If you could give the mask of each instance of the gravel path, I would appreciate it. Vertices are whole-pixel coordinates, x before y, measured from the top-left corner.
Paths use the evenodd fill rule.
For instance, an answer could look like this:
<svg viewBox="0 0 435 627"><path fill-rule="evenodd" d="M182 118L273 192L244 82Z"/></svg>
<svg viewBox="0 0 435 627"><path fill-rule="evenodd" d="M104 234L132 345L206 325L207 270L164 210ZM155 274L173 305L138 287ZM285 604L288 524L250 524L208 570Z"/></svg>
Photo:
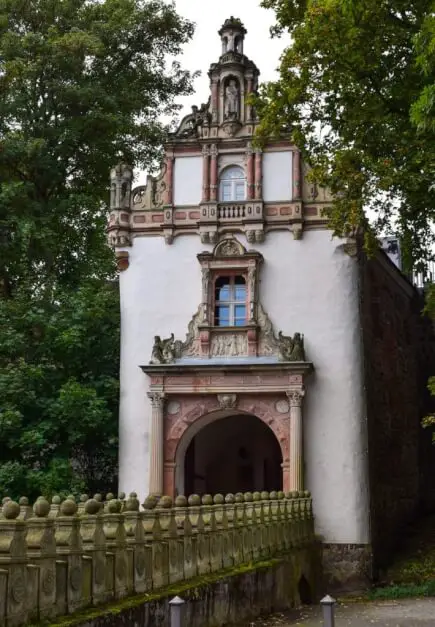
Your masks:
<svg viewBox="0 0 435 627"><path fill-rule="evenodd" d="M427 599L414 599L365 603L354 603L348 604L344 603L336 607L336 614L335 627L365 627L369 626L396 627L435 627L435 598ZM300 611L287 614L278 614L265 620L259 620L250 624L254 627L290 627L300 625L306 627L319 627L323 626L321 611L319 606L304 608Z"/></svg>

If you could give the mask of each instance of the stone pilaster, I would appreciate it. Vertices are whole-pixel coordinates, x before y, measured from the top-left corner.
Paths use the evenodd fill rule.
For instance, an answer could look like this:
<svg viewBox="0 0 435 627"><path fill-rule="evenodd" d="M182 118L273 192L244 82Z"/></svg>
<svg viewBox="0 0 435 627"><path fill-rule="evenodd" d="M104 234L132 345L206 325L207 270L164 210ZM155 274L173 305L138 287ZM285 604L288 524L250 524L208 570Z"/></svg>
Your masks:
<svg viewBox="0 0 435 627"><path fill-rule="evenodd" d="M292 160L293 168L293 174L292 178L293 182L293 200L299 200L301 197L301 152L297 149L293 151L293 162Z"/></svg>
<svg viewBox="0 0 435 627"><path fill-rule="evenodd" d="M210 200L215 202L217 201L218 179L218 153L216 145L212 145L210 155Z"/></svg>
<svg viewBox="0 0 435 627"><path fill-rule="evenodd" d="M202 196L202 202L208 202L210 199L210 150L208 145L204 145L202 150L203 160L203 173Z"/></svg>
<svg viewBox="0 0 435 627"><path fill-rule="evenodd" d="M260 201L263 197L263 152L258 148L255 152L255 199Z"/></svg>
<svg viewBox="0 0 435 627"><path fill-rule="evenodd" d="M165 198L165 205L171 206L173 203L173 171L174 159L172 155L167 155L166 160L166 164L165 183L166 187Z"/></svg>
<svg viewBox="0 0 435 627"><path fill-rule="evenodd" d="M302 411L302 403L305 392L301 387L296 389L287 391L290 407L290 445L289 449L290 453L289 458L289 491L303 491L303 434Z"/></svg>
<svg viewBox="0 0 435 627"><path fill-rule="evenodd" d="M246 161L247 183L247 199L250 200L254 199L255 191L254 168L254 154L251 146L249 143L246 155Z"/></svg>
<svg viewBox="0 0 435 627"><path fill-rule="evenodd" d="M150 462L149 489L149 494L159 496L163 495L164 461L164 441L163 422L164 396L163 391L152 391L147 394L152 404L151 431Z"/></svg>

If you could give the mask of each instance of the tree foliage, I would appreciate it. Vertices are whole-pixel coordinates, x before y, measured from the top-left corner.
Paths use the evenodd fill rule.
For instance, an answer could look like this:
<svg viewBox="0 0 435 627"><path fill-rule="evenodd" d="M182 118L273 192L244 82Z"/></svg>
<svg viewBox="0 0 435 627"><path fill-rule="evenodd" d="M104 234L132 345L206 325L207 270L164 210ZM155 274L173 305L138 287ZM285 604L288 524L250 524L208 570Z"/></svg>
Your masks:
<svg viewBox="0 0 435 627"><path fill-rule="evenodd" d="M291 39L281 59L279 80L264 86L256 103L262 122L259 136L290 131L313 167L312 175L336 195L330 218L335 233L341 234L348 228L366 223L367 210L371 210L375 235L387 227L393 227L402 239L405 266L409 269L418 261L427 258L433 238L432 227L435 210L435 145L434 141L435 69L434 0L384 0L263 0L263 7L275 9L277 20L275 34L287 33Z"/></svg>
<svg viewBox="0 0 435 627"><path fill-rule="evenodd" d="M166 130L161 119L175 113L174 97L191 93L191 76L173 59L192 35L193 25L178 15L173 5L159 0L0 0L0 492L32 493L92 485L92 479L111 483L116 459L117 383L119 364L119 307L117 290L113 288L114 258L105 241L106 202L110 167L122 158L137 168L150 168L157 158Z"/></svg>

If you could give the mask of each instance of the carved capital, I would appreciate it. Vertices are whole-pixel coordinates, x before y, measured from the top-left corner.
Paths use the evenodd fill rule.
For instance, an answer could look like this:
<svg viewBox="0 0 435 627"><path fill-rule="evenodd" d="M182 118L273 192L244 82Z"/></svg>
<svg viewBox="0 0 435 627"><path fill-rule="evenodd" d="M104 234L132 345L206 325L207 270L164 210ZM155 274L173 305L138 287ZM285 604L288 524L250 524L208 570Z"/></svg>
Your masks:
<svg viewBox="0 0 435 627"><path fill-rule="evenodd" d="M286 394L289 400L290 406L290 408L295 407L301 407L303 399L305 395L305 391L301 388L297 389L287 390Z"/></svg>
<svg viewBox="0 0 435 627"><path fill-rule="evenodd" d="M154 409L162 410L163 408L165 398L165 394L161 391L151 391L147 393L148 397L151 401L152 407Z"/></svg>
<svg viewBox="0 0 435 627"><path fill-rule="evenodd" d="M237 403L237 395L235 394L218 394L217 397L218 402L221 409L233 409L236 407Z"/></svg>
<svg viewBox="0 0 435 627"><path fill-rule="evenodd" d="M202 147L202 155L206 157L208 157L210 154L210 146L206 144L205 143Z"/></svg>

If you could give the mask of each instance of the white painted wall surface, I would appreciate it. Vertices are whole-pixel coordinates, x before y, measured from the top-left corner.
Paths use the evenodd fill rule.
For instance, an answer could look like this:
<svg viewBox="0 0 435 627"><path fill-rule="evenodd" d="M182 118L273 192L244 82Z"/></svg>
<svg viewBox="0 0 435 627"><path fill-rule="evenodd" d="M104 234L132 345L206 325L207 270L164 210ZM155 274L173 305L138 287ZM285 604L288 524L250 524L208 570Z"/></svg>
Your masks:
<svg viewBox="0 0 435 627"><path fill-rule="evenodd" d="M360 344L356 262L338 248L339 243L327 230L305 232L301 241L296 241L289 232L268 233L264 244L256 246L264 257L259 297L277 329L289 335L297 331L305 334L307 357L314 363L315 373L310 378L303 410L305 449L306 485L312 491L318 532L330 543L365 543L369 541L365 419ZM211 246L202 244L196 234L176 237L172 246L166 246L162 237L136 238L130 252L130 268L120 275L122 310L120 468L120 491L138 491L141 498L146 495L149 469L148 446L151 405L147 397L148 378L138 367L150 360L154 335L168 336L172 331L180 340L185 337L188 323L198 306L201 296L200 267L195 255ZM244 237L237 237L246 246Z"/></svg>
<svg viewBox="0 0 435 627"><path fill-rule="evenodd" d="M268 202L290 200L292 199L292 151L284 151L282 152L267 152L263 153L263 195L264 201Z"/></svg>
<svg viewBox="0 0 435 627"><path fill-rule="evenodd" d="M174 203L176 206L181 205L197 205L201 202L202 192L202 174L203 160L200 156L193 157L175 157L173 180L174 194Z"/></svg>

